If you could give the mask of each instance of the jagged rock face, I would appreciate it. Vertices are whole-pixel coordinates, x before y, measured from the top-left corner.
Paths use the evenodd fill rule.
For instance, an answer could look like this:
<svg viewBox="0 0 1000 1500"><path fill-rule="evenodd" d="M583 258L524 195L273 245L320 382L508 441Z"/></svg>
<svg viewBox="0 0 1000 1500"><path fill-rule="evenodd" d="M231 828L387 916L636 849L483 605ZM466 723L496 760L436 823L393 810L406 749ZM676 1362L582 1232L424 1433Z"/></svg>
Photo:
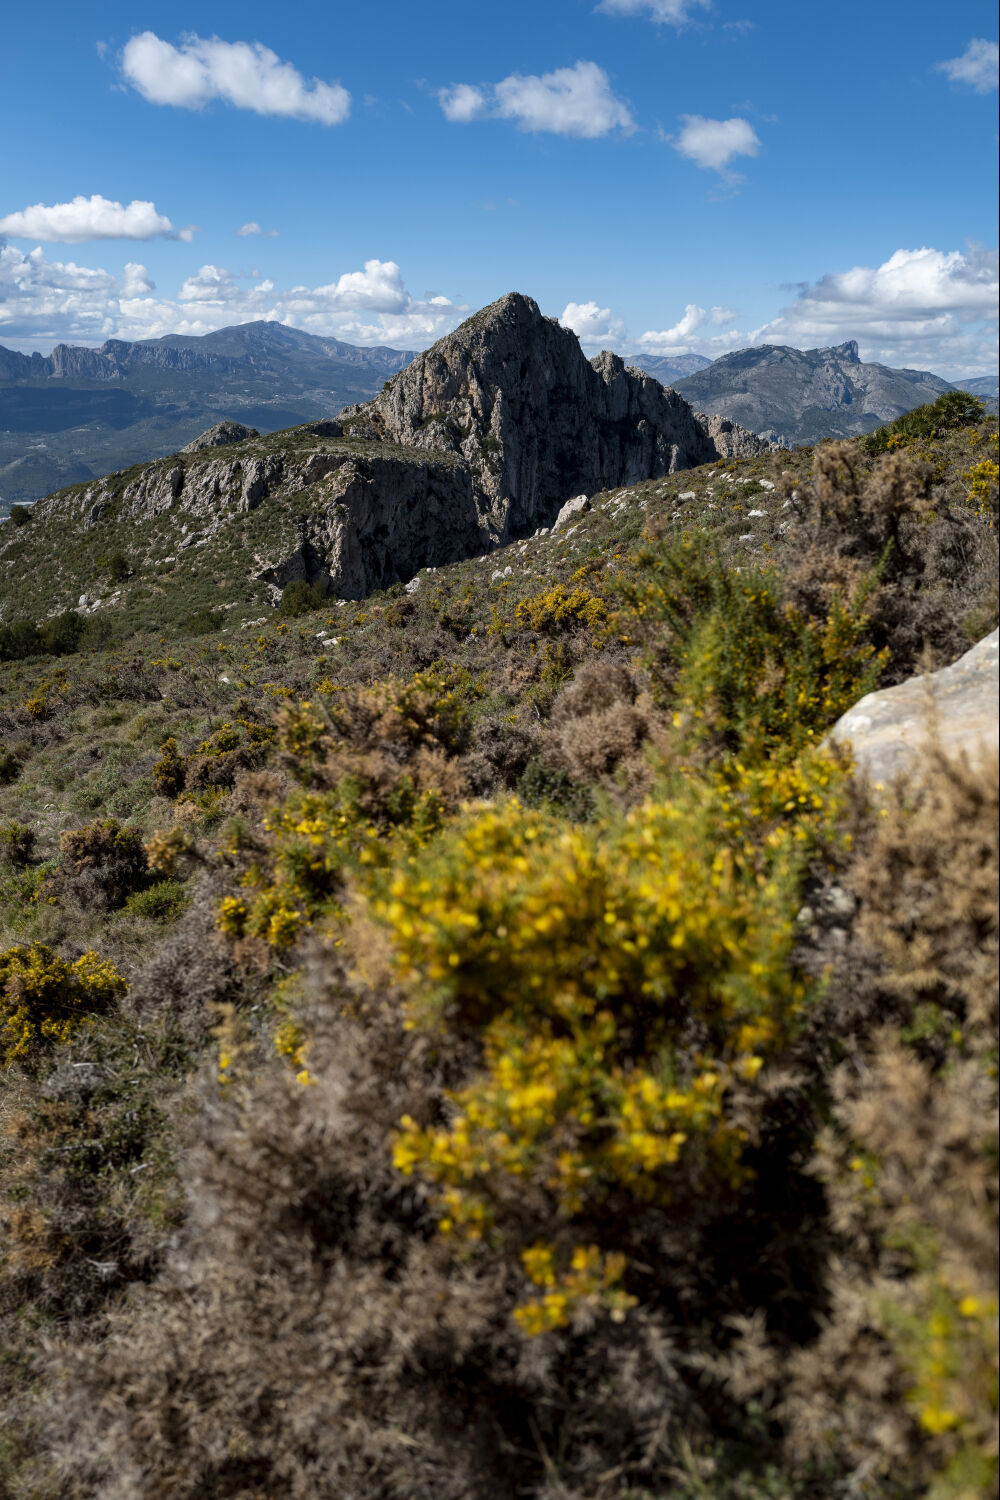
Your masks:
<svg viewBox="0 0 1000 1500"><path fill-rule="evenodd" d="M358 599L410 576L418 569L458 561L486 548L489 538L479 523L469 470L461 465L445 463L413 464L404 459L354 456L337 466L324 486L323 507L300 525L300 546L274 566L262 568L259 578L282 587L293 580L322 581L330 592L342 598Z"/></svg>
<svg viewBox="0 0 1000 1500"><path fill-rule="evenodd" d="M719 456L727 460L758 456L777 450L778 444L745 428L728 418L717 414L696 413L697 419L703 426L708 436L715 446Z"/></svg>
<svg viewBox="0 0 1000 1500"><path fill-rule="evenodd" d="M179 451L192 453L242 442L259 436L258 430L234 421L223 421L212 426Z"/></svg>
<svg viewBox="0 0 1000 1500"><path fill-rule="evenodd" d="M99 525L113 508L116 519L135 538L147 522L171 513L176 554L202 544L267 501L294 517L296 541L276 540L253 559L254 577L281 587L296 578L320 583L340 598L362 598L374 590L408 578L419 568L455 561L487 549L490 539L481 517L471 473L466 466L444 456L437 460L422 453L415 462L373 446L369 454L334 447L291 456L281 451L199 455L146 467L122 488L116 475L87 486L70 499L57 496L39 503L41 514L71 506L85 529ZM303 430L321 438L328 423Z"/></svg>
<svg viewBox="0 0 1000 1500"><path fill-rule="evenodd" d="M575 335L541 313L532 299L512 292L476 315L397 374L374 400L341 413L346 431L363 432L407 446L428 447L453 453L468 465L483 502L484 518L497 540L524 534L551 522L565 498L580 490L590 494L710 461L718 455L684 399L608 352L588 363Z"/></svg>

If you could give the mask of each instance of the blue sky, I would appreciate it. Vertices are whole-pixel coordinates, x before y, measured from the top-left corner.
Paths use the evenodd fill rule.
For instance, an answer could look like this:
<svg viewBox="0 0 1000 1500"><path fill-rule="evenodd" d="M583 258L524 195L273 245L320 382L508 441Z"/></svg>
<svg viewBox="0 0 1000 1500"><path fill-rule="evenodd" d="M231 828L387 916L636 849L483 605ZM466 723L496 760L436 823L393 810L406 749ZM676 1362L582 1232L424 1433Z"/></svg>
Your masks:
<svg viewBox="0 0 1000 1500"><path fill-rule="evenodd" d="M783 3L747 0L512 0L502 8L439 0L431 4L215 4L57 4L9 9L3 30L7 147L0 165L0 344L26 349L194 332L265 316L357 343L421 347L506 290L524 290L579 333L586 348L715 354L758 341L816 347L856 336L866 357L961 375L996 369L997 229L997 36L994 4Z"/></svg>

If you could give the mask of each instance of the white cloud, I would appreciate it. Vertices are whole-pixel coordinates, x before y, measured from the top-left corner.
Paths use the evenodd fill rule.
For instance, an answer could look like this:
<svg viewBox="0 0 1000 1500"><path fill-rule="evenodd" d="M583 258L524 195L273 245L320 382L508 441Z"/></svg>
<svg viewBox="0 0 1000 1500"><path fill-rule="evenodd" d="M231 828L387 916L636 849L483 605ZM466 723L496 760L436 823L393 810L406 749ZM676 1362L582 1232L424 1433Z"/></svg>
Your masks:
<svg viewBox="0 0 1000 1500"><path fill-rule="evenodd" d="M487 113L487 102L482 90L467 84L459 84L450 89L444 88L438 91L438 98L446 118L450 121L458 123L467 123L483 116Z"/></svg>
<svg viewBox="0 0 1000 1500"><path fill-rule="evenodd" d="M973 39L968 44L964 53L959 57L944 61L936 66L954 82L967 85L979 93L987 93L997 89L1000 78L1000 48L997 43L984 39Z"/></svg>
<svg viewBox="0 0 1000 1500"><path fill-rule="evenodd" d="M189 33L177 48L148 30L131 38L123 50L121 61L124 76L141 95L153 103L198 110L215 98L262 115L285 116L333 126L342 123L350 112L351 96L339 83L327 83L314 78L309 84L297 70L260 43L226 42L216 37L205 39Z"/></svg>
<svg viewBox="0 0 1000 1500"><path fill-rule="evenodd" d="M362 270L344 273L322 286L281 288L256 274L239 275L224 267L206 264L186 278L173 297L159 297L145 267L130 262L119 276L105 270L46 260L40 247L25 255L10 245L0 246L0 342L44 350L57 342L98 343L107 338L142 339L173 333L202 334L227 325L258 319L274 320L353 343L422 347L452 329L469 310L465 305L436 292L417 299L407 289L397 263L369 259Z"/></svg>
<svg viewBox="0 0 1000 1500"><path fill-rule="evenodd" d="M647 13L655 23L681 26L690 20L689 12L694 8L711 9L711 0L601 0L595 10L614 15L639 15Z"/></svg>
<svg viewBox="0 0 1000 1500"><path fill-rule="evenodd" d="M695 162L698 167L717 171L729 180L736 180L728 170L728 165L732 158L739 155L756 156L760 147L760 141L748 121L739 117L726 120L715 120L696 115L682 115L683 129L672 142L675 150Z"/></svg>
<svg viewBox="0 0 1000 1500"><path fill-rule="evenodd" d="M275 229L264 231L259 223L255 221L249 221L238 228L235 232L238 237L245 237L259 235L270 238L278 237L279 232Z"/></svg>
<svg viewBox="0 0 1000 1500"><path fill-rule="evenodd" d="M49 205L38 203L0 218L0 234L47 242L78 243L90 240L113 239L150 240L159 236L189 240L194 236L191 229L175 230L169 218L159 213L151 201L133 200L127 205L94 194L89 199L79 194L69 202Z"/></svg>
<svg viewBox="0 0 1000 1500"><path fill-rule="evenodd" d="M610 308L603 308L595 301L580 303L570 301L566 306L559 320L561 325L575 332L584 348L592 353L607 348L615 349L619 347L627 336L624 322L613 315Z"/></svg>
<svg viewBox="0 0 1000 1500"><path fill-rule="evenodd" d="M802 286L795 301L770 322L751 332L751 341L821 347L857 337L866 358L941 371L987 369L996 362L996 321L1000 280L997 251L975 250L945 252L926 247L912 250L899 249L878 267L858 267L824 276L815 284Z"/></svg>
<svg viewBox="0 0 1000 1500"><path fill-rule="evenodd" d="M146 267L138 263L126 263L121 280L121 296L126 299L132 299L148 295L156 288L150 277Z"/></svg>
<svg viewBox="0 0 1000 1500"><path fill-rule="evenodd" d="M463 123L490 116L514 121L520 129L532 132L547 132L590 139L604 136L617 129L630 134L636 127L627 106L613 94L608 76L595 62L579 61L574 66L558 69L543 75L512 74L494 85L481 88L462 83L440 91L438 97L446 117L453 122Z"/></svg>
<svg viewBox="0 0 1000 1500"><path fill-rule="evenodd" d="M664 330L644 332L639 338L638 343L640 349L653 354L675 354L688 352L692 335L703 325L708 315L703 307L693 303L686 304L685 313L674 326Z"/></svg>

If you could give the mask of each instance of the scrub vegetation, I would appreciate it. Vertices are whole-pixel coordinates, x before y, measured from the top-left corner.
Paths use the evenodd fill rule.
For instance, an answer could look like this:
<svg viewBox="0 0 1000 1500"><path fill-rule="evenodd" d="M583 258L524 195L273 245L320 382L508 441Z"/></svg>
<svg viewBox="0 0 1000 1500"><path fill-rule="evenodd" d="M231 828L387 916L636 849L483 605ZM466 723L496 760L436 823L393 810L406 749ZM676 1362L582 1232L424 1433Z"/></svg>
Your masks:
<svg viewBox="0 0 1000 1500"><path fill-rule="evenodd" d="M708 467L598 497L573 523L352 603L290 593L286 607L185 626L179 608L115 641L20 636L0 666L0 1037L5 1102L0 1139L0 1494L21 1500L356 1497L360 1500L827 1500L980 1500L997 1487L997 778L934 754L888 791L864 786L824 736L863 693L954 659L997 624L996 427L970 411L902 443L866 439Z"/></svg>

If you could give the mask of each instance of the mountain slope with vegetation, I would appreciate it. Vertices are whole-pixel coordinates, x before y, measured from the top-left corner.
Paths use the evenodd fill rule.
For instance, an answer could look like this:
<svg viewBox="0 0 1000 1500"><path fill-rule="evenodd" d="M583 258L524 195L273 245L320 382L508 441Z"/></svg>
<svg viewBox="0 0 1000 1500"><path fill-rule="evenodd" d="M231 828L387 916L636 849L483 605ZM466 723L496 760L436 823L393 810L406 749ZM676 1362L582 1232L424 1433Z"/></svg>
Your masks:
<svg viewBox="0 0 1000 1500"><path fill-rule="evenodd" d="M996 1488L996 778L932 757L908 785L877 799L822 742L834 719L871 687L953 659L997 623L997 426L963 405L868 442L713 462L596 492L570 520L352 601L320 600L298 578L260 619L235 609L197 635L164 613L113 644L0 661L0 1020L7 1104L0 1140L0 1475L12 1498L368 1496L372 1499L813 1500L859 1491L877 1500L987 1496Z"/></svg>
<svg viewBox="0 0 1000 1500"><path fill-rule="evenodd" d="M512 294L480 312L387 383L375 401L345 409L340 417L265 436L229 425L172 457L56 493L17 514L0 535L0 619L10 623L15 612L35 623L69 610L86 610L91 632L121 635L162 622L180 624L202 612L266 609L290 580L348 599L408 579L421 567L451 562L551 524L567 497L668 474L731 451L766 452L769 445L728 423L699 423L685 401L607 354L588 363L575 336L542 316L531 299Z"/></svg>
<svg viewBox="0 0 1000 1500"><path fill-rule="evenodd" d="M49 357L0 348L0 505L35 499L57 488L172 453L215 423L231 419L267 432L333 414L343 405L373 396L384 381L413 357L409 352L381 347L362 348L296 330L275 322L254 322L191 337L175 335L138 342L110 340L98 349L59 345Z"/></svg>

